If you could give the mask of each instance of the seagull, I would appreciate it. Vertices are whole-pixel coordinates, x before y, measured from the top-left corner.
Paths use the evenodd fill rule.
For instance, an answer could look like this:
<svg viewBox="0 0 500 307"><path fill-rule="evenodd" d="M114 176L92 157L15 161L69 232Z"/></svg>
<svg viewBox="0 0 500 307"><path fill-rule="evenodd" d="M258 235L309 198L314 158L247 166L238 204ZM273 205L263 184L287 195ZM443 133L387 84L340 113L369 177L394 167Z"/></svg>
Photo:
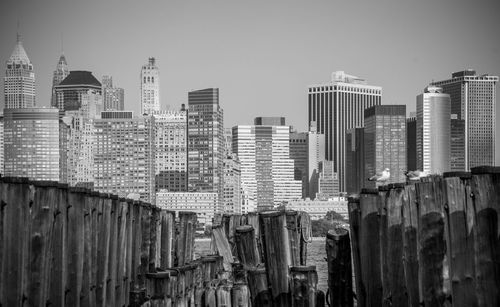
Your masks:
<svg viewBox="0 0 500 307"><path fill-rule="evenodd" d="M389 168L385 168L382 172L379 172L373 176L367 179L368 181L385 182L390 178L390 172Z"/></svg>
<svg viewBox="0 0 500 307"><path fill-rule="evenodd" d="M425 171L416 170L414 171L406 171L405 174L408 180L412 181L416 181L420 180L420 179L428 176L428 173Z"/></svg>

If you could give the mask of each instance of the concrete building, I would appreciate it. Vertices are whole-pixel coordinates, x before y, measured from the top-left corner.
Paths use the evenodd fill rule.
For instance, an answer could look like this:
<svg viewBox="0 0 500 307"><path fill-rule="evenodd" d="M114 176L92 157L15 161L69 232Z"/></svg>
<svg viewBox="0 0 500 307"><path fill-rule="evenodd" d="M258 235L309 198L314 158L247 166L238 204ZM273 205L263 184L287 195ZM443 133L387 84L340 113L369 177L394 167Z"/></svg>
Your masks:
<svg viewBox="0 0 500 307"><path fill-rule="evenodd" d="M229 213L242 214L242 199L241 176L241 164L239 160L235 154L230 154L225 157L224 162L224 201L223 205L224 207L223 211Z"/></svg>
<svg viewBox="0 0 500 307"><path fill-rule="evenodd" d="M450 151L451 137L450 133L451 125L451 112L450 95L443 93L441 88L434 86L429 86L425 88L424 93L417 96L416 106L417 112L417 121L416 126L417 138L417 169L424 171L430 174L439 174L450 171Z"/></svg>
<svg viewBox="0 0 500 307"><path fill-rule="evenodd" d="M290 157L294 162L294 180L300 180L302 183L302 198L309 197L309 189L308 166L308 147L307 132L300 132L290 131L290 142L289 146L290 150Z"/></svg>
<svg viewBox="0 0 500 307"><path fill-rule="evenodd" d="M57 96L55 91L55 87L61 83L69 74L70 73L68 65L65 57L62 53L57 64L56 68L53 73L52 88L51 106L57 106Z"/></svg>
<svg viewBox="0 0 500 307"><path fill-rule="evenodd" d="M200 90L189 92L188 97L188 191L205 192L211 192L219 194L219 205L218 210L222 212L224 180L223 179L224 140L223 111L219 103L219 89L215 88L209 88Z"/></svg>
<svg viewBox="0 0 500 307"><path fill-rule="evenodd" d="M451 78L445 80L433 82L430 84L443 88L443 93L450 94L451 104L451 114L456 115L456 119L460 120L464 120L464 129L465 139L463 151L464 163L464 170L468 171L470 168L483 165L495 165L495 135L497 131L496 125L495 110L497 102L496 93L496 85L499 79L499 76L479 75L473 70L465 70L453 73ZM459 156L463 155L457 153L458 144L451 144L454 150L453 154ZM456 140L456 134L452 139Z"/></svg>
<svg viewBox="0 0 500 307"><path fill-rule="evenodd" d="M465 170L465 149L464 151L466 141L465 130L465 120L458 118L457 114L451 114L451 118L450 141L450 171L461 171Z"/></svg>
<svg viewBox="0 0 500 307"><path fill-rule="evenodd" d="M154 118L155 126L155 180L156 184L155 191L166 190L170 192L187 192L187 111L183 109L178 111L157 111L151 113Z"/></svg>
<svg viewBox="0 0 500 307"><path fill-rule="evenodd" d="M348 202L346 198L342 197L334 197L334 198L322 200L313 200L309 199L292 201L286 204L286 209L290 210L303 211L309 214L312 220L317 220L325 218L326 214L330 211L334 211L343 216L346 220L348 217Z"/></svg>
<svg viewBox="0 0 500 307"><path fill-rule="evenodd" d="M407 118L406 123L406 131L407 137L406 136L407 159L407 170L411 171L413 170L417 170L417 120L416 116L414 117Z"/></svg>
<svg viewBox="0 0 500 307"><path fill-rule="evenodd" d="M4 175L4 117L2 112L0 115L0 174Z"/></svg>
<svg viewBox="0 0 500 307"><path fill-rule="evenodd" d="M94 119L95 133L95 152L94 157L95 169L94 173L95 181L95 189L102 192L117 194L121 197L126 197L131 194L140 194L140 200L155 204L155 166L154 162L155 154L154 117L146 116L134 118L130 111L106 111L101 113L101 119Z"/></svg>
<svg viewBox="0 0 500 307"><path fill-rule="evenodd" d="M59 114L58 109L52 108L22 108L18 109L6 108L4 111L4 160L5 176L22 177L27 177L33 180L42 180L59 181Z"/></svg>
<svg viewBox="0 0 500 307"><path fill-rule="evenodd" d="M113 85L112 76L103 76L102 84L103 106L104 111L124 111L124 89L122 88L114 87Z"/></svg>
<svg viewBox="0 0 500 307"><path fill-rule="evenodd" d="M364 143L365 175L363 178L365 179L364 187L371 188L376 187L376 182L365 180L388 167L390 172L390 178L385 184L390 183L405 182L406 179L404 173L407 167L406 158L406 105L380 105L371 107L364 112L365 116L364 121L365 125L364 132Z"/></svg>
<svg viewBox="0 0 500 307"><path fill-rule="evenodd" d="M364 136L364 128L352 128L347 131L346 140L346 169L349 170L346 174L346 192L349 194L359 194L364 184L365 175Z"/></svg>
<svg viewBox="0 0 500 307"><path fill-rule="evenodd" d="M289 126L247 125L241 125L233 127L233 152L236 153L241 163L241 179L243 189L248 192L249 197L256 202L256 206L258 210L273 208L274 205L293 200L300 199L302 195L302 182L298 180L294 180L294 161L290 159L289 144Z"/></svg>
<svg viewBox="0 0 500 307"><path fill-rule="evenodd" d="M340 192L346 192L345 163L345 138L347 130L352 128L364 126L364 110L372 106L381 104L382 94L382 87L376 86L368 85L366 81L357 77L346 74L342 71L333 72L331 81L327 83L312 85L308 87L308 104L309 124L315 120L318 133L325 134L325 157L327 160L334 161L334 171L339 175Z"/></svg>
<svg viewBox="0 0 500 307"><path fill-rule="evenodd" d="M141 83L141 114L149 114L155 111L160 111L160 81L159 70L156 64L155 57L150 57L147 64L143 65L141 71L140 77Z"/></svg>
<svg viewBox="0 0 500 307"><path fill-rule="evenodd" d="M320 162L319 161L319 165L318 169L319 173L318 184L318 192L315 198L321 200L330 199L330 198L339 196L339 179L337 174L334 170L334 162L332 161L325 160Z"/></svg>
<svg viewBox="0 0 500 307"><path fill-rule="evenodd" d="M177 215L179 211L187 211L196 212L198 223L205 226L212 224L212 221L217 211L218 195L217 193L203 192L170 192L163 190L156 193L156 205L163 209L175 211Z"/></svg>
<svg viewBox="0 0 500 307"><path fill-rule="evenodd" d="M33 108L35 105L35 75L33 66L23 46L19 35L17 35L17 41L14 49L10 57L6 63L6 68L4 80L4 104L5 108L19 109L20 108Z"/></svg>
<svg viewBox="0 0 500 307"><path fill-rule="evenodd" d="M285 126L285 117L256 117L254 120L254 125L263 126Z"/></svg>

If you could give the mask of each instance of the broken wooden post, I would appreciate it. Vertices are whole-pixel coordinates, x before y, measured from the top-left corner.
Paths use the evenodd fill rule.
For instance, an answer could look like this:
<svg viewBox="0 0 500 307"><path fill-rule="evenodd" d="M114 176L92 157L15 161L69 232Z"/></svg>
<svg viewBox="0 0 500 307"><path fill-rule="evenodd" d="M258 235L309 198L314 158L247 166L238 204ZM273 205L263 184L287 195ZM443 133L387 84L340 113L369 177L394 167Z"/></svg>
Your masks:
<svg viewBox="0 0 500 307"><path fill-rule="evenodd" d="M197 218L196 213L192 212L185 212L181 211L179 214L179 226L180 230L177 242L176 254L177 262L177 266L181 266L189 263L193 258L194 237L196 228Z"/></svg>
<svg viewBox="0 0 500 307"><path fill-rule="evenodd" d="M301 211L299 213L299 226L300 232L299 238L300 244L300 265L306 265L307 261L307 257L308 245L311 241L312 233L312 225L310 215L305 212Z"/></svg>
<svg viewBox="0 0 500 307"><path fill-rule="evenodd" d="M290 211L286 211L286 226L288 233L289 244L291 260L290 266L300 266L300 244L301 234L299 226L299 215L297 211L293 211L289 210Z"/></svg>
<svg viewBox="0 0 500 307"><path fill-rule="evenodd" d="M418 241L418 205L416 201L416 197L415 184L411 185L406 185L404 189L402 203L403 233L403 265L405 278L405 282L408 295L409 306L414 307L420 307L418 276L419 272L418 255L417 247Z"/></svg>
<svg viewBox="0 0 500 307"><path fill-rule="evenodd" d="M255 268L250 268L247 272L247 276L248 284L251 296L252 306L257 306L268 307L272 306L272 299L268 284L266 273L266 270L264 266L259 266Z"/></svg>
<svg viewBox="0 0 500 307"><path fill-rule="evenodd" d="M354 276L356 288L356 299L358 306L365 306L366 295L366 291L362 282L360 247L360 232L361 220L360 201L359 197L349 197L348 200L349 224L350 226L350 236L352 247L352 256Z"/></svg>
<svg viewBox="0 0 500 307"><path fill-rule="evenodd" d="M252 226L245 225L237 227L235 233L235 237L236 245L240 261L244 266L249 267L256 267L261 261L257 245L255 238L255 231Z"/></svg>
<svg viewBox="0 0 500 307"><path fill-rule="evenodd" d="M349 236L349 232L345 229L341 228L337 228L328 231L326 239L326 249L328 268L328 285L330 297L329 298L329 303L331 307L346 307L353 306L352 285L351 249Z"/></svg>
<svg viewBox="0 0 500 307"><path fill-rule="evenodd" d="M291 299L291 306L293 307L297 306L310 307L316 307L316 295L318 278L316 270L316 266L291 266L290 269L290 277Z"/></svg>
<svg viewBox="0 0 500 307"><path fill-rule="evenodd" d="M160 238L161 245L161 249L160 253L161 263L160 267L164 270L173 266L173 250L174 244L173 239L175 231L175 211L161 210L160 214L161 232L161 240Z"/></svg>
<svg viewBox="0 0 500 307"><path fill-rule="evenodd" d="M381 306L387 307L391 306L390 301L390 294L388 272L389 270L387 252L388 254L388 247L387 249L388 241L387 212L386 201L389 190L389 185L378 186L378 191L379 191L377 200L379 221L379 228L380 258L381 271L382 291L382 299Z"/></svg>
<svg viewBox="0 0 500 307"><path fill-rule="evenodd" d="M500 298L498 289L500 289L500 241L499 237L500 229L500 224L499 220L500 212L500 167L485 167L476 167L471 169L472 175L471 185L473 200L475 208L475 222L476 230L474 244L475 255L476 283L476 294L479 306L500 306Z"/></svg>
<svg viewBox="0 0 500 307"><path fill-rule="evenodd" d="M231 272L232 264L234 260L231 250L231 248L223 229L223 225L219 225L212 228L212 244L215 248L219 255L223 256L223 262L224 270L229 276L229 272Z"/></svg>

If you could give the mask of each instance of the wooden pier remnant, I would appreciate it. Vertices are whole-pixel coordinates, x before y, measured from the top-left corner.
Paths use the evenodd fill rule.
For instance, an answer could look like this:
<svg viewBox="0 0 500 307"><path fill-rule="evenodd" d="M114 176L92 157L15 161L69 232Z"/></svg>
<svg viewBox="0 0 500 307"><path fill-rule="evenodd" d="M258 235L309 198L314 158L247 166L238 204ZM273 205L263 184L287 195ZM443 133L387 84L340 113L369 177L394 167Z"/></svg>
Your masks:
<svg viewBox="0 0 500 307"><path fill-rule="evenodd" d="M343 228L336 228L328 231L326 239L326 249L328 269L329 306L333 307L353 307L353 300L351 254L350 240L348 231Z"/></svg>

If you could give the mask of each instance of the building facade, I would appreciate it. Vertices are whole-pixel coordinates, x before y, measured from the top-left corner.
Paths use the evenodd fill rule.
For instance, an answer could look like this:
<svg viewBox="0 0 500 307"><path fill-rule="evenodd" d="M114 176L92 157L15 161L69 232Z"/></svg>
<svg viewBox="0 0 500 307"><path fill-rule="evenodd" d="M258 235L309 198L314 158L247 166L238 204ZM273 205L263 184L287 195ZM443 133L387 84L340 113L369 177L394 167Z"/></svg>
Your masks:
<svg viewBox="0 0 500 307"><path fill-rule="evenodd" d="M465 139L463 151L464 163L464 170L468 171L470 168L483 165L495 165L495 144L496 122L495 116L497 99L496 98L496 85L499 79L499 76L479 75L473 69L453 73L451 79L433 82L431 84L443 88L443 93L450 94L451 104L451 114L456 116L457 120L464 120L464 129ZM457 154L458 144L451 144L457 157L463 154Z"/></svg>
<svg viewBox="0 0 500 307"><path fill-rule="evenodd" d="M159 111L151 113L154 118L155 126L155 191L164 190L171 192L187 192L187 113L185 109L178 111Z"/></svg>
<svg viewBox="0 0 500 307"><path fill-rule="evenodd" d="M141 81L141 114L149 114L156 111L160 111L160 81L159 70L156 64L155 58L149 58L148 63L142 66L140 77Z"/></svg>
<svg viewBox="0 0 500 307"><path fill-rule="evenodd" d="M219 89L215 88L210 88L189 92L188 97L188 191L205 192L211 192L219 194L219 210L222 211L223 195L223 175L224 141L223 110L219 103Z"/></svg>
<svg viewBox="0 0 500 307"><path fill-rule="evenodd" d="M417 146L417 169L424 171L430 174L439 174L450 171L451 119L451 110L450 95L443 93L441 88L434 86L427 86L423 93L417 96L416 106L417 112L416 130L417 134L416 142Z"/></svg>
<svg viewBox="0 0 500 307"><path fill-rule="evenodd" d="M27 177L33 180L40 180L59 181L59 114L58 109L52 108L30 108L10 109L6 108L4 111L4 153L5 157L4 166L5 170L4 172L5 176L22 177Z"/></svg>
<svg viewBox="0 0 500 307"><path fill-rule="evenodd" d="M15 109L24 108L33 108L35 105L35 75L33 66L23 46L18 34L15 47L11 55L6 64L6 68L4 80L4 102L5 108L11 108Z"/></svg>
<svg viewBox="0 0 500 307"><path fill-rule="evenodd" d="M104 111L124 111L124 89L115 87L113 85L112 76L103 76L102 84L103 106Z"/></svg>
<svg viewBox="0 0 500 307"><path fill-rule="evenodd" d="M211 225L214 217L217 212L218 195L217 193L203 192L170 192L162 190L156 193L156 205L162 209L175 211L177 215L179 211L187 211L196 212L198 223L205 226Z"/></svg>
<svg viewBox="0 0 500 307"><path fill-rule="evenodd" d="M406 131L407 135L406 139L407 157L407 170L412 171L417 169L417 120L416 116L414 117L407 118L406 123Z"/></svg>
<svg viewBox="0 0 500 307"><path fill-rule="evenodd" d="M85 105L84 100L90 95L102 96L102 84L88 71L71 71L67 77L54 87L54 90L56 98L52 106L58 108L60 112L71 111L77 111L82 108L82 104ZM96 109L88 111L93 114L98 114L103 111L102 98L100 103L95 105ZM87 104L87 106L93 107L93 104Z"/></svg>
<svg viewBox="0 0 500 307"><path fill-rule="evenodd" d="M299 211L303 211L309 214L312 220L317 220L325 218L326 214L330 211L334 211L343 216L346 220L348 217L348 202L346 198L342 197L336 197L331 199L323 200L313 200L309 199L303 200L298 200L292 201L286 204L286 209L291 210Z"/></svg>
<svg viewBox="0 0 500 307"><path fill-rule="evenodd" d="M364 128L357 127L359 128L353 128L348 130L346 136L346 192L349 194L359 194L364 185L365 173L364 148Z"/></svg>
<svg viewBox="0 0 500 307"><path fill-rule="evenodd" d="M339 175L340 192L346 192L345 163L345 136L348 129L364 126L364 110L372 106L381 104L382 94L382 87L376 86L368 85L366 81L354 76L348 75L341 71L333 72L331 82L309 86L308 91L308 104L309 124L315 120L318 133L325 134L325 157L327 160L334 161L334 170Z"/></svg>
<svg viewBox="0 0 500 307"><path fill-rule="evenodd" d="M155 203L155 173L154 168L155 152L154 120L153 116L133 117L132 112L124 111L106 111L102 113L101 118L94 121L95 133L95 151L94 158L95 168L94 173L95 181L94 186L97 191L116 194L122 197L134 198L135 194L139 196L140 200Z"/></svg>
<svg viewBox="0 0 500 307"><path fill-rule="evenodd" d="M318 192L316 195L315 199L324 200L339 196L339 179L337 174L334 169L334 162L332 161L324 160L319 163L318 172L319 170L318 187Z"/></svg>
<svg viewBox="0 0 500 307"><path fill-rule="evenodd" d="M55 87L61 83L69 74L70 73L68 65L65 57L62 53L57 64L56 68L53 73L52 86L52 90L51 105L56 107L57 103L56 101L57 97L55 91Z"/></svg>
<svg viewBox="0 0 500 307"><path fill-rule="evenodd" d="M390 171L390 177L386 184L390 183L405 182L406 178L404 173L407 167L406 158L406 105L378 105L365 110L364 126L364 143L365 177L364 175L365 182L364 187L371 188L376 187L376 182L365 180L388 167Z"/></svg>
<svg viewBox="0 0 500 307"><path fill-rule="evenodd" d="M238 158L234 154L230 154L225 157L224 162L224 199L223 208L224 212L238 214L242 214L242 198L241 175L241 164Z"/></svg>

